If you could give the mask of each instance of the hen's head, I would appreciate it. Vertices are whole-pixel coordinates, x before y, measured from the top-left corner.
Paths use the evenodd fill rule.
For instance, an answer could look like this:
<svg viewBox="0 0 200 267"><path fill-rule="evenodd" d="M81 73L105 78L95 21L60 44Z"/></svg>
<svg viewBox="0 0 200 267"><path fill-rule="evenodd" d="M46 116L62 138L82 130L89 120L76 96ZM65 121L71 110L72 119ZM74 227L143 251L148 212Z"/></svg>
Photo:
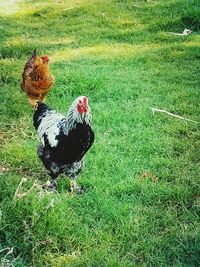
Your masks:
<svg viewBox="0 0 200 267"><path fill-rule="evenodd" d="M36 66L47 66L49 61L49 57L46 55L44 56L37 56L34 64Z"/></svg>
<svg viewBox="0 0 200 267"><path fill-rule="evenodd" d="M40 66L47 66L49 61L49 59L48 55L40 56L37 55L36 49L35 49L32 54L32 59L34 59L34 65L35 67Z"/></svg>
<svg viewBox="0 0 200 267"><path fill-rule="evenodd" d="M74 122L70 125L74 124L75 125L77 123L82 123L91 124L91 110L88 103L88 98L85 96L79 96L79 97L75 99L75 100L70 107L68 113L67 117L70 123L73 121Z"/></svg>

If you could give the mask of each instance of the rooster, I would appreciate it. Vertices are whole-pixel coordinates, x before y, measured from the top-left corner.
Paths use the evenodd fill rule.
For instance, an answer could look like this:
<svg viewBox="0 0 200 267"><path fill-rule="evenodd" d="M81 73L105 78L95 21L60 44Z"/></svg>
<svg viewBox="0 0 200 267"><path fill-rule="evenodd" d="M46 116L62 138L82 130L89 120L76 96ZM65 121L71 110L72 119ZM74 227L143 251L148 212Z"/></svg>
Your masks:
<svg viewBox="0 0 200 267"><path fill-rule="evenodd" d="M48 188L53 191L56 190L56 178L63 173L70 177L70 190L73 192L81 192L82 190L76 183L75 179L83 167L83 157L92 145L94 141L94 133L91 126L91 110L88 104L88 98L84 96L80 96L71 104L66 117L52 109L43 103L39 103L33 117L34 122L34 126L41 143L39 144L38 151L38 155L47 170L51 178Z"/></svg>
<svg viewBox="0 0 200 267"><path fill-rule="evenodd" d="M25 65L24 70L22 75L22 79L23 79L20 85L22 90L23 90L27 93L29 100L30 104L34 107L36 107L37 103L37 102L41 102L44 101L45 96L54 84L55 82L54 76L50 73L49 67L48 65L49 59L47 55L43 56L38 56L35 49L32 54L31 58L29 59Z"/></svg>

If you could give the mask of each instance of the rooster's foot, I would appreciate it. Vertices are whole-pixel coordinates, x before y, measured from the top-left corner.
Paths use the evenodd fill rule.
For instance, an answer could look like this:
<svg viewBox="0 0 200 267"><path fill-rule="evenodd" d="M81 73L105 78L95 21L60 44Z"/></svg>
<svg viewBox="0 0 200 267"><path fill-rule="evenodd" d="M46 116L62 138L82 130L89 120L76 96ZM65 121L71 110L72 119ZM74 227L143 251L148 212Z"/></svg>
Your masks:
<svg viewBox="0 0 200 267"><path fill-rule="evenodd" d="M70 192L73 193L80 194L84 193L84 191L83 187L78 186L76 182L74 181L76 180L70 180Z"/></svg>
<svg viewBox="0 0 200 267"><path fill-rule="evenodd" d="M55 180L51 181L52 182L48 181L46 184L46 189L51 192L55 192L57 188L57 184Z"/></svg>

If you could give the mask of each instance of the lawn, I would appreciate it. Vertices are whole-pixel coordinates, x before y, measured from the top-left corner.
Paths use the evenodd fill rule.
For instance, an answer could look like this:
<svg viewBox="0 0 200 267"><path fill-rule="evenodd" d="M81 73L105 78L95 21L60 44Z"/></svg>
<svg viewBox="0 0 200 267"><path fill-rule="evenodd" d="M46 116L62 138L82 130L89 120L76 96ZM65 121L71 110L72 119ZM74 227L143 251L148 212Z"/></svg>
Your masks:
<svg viewBox="0 0 200 267"><path fill-rule="evenodd" d="M200 81L199 49L200 39L200 2L196 0L92 0L28 1L0 0L0 65L1 69L0 84L1 140L0 164L0 266L35 267L51 266L56 267L81 267L188 266L200 266L200 226L199 222L200 192L199 174L200 170L200 124L176 118L163 113L153 113L151 107L160 108L194 121L200 121L199 91ZM80 95L88 96L93 116L93 127L96 137L94 145L85 158L85 168L78 178L78 183L87 190L83 195L73 195L67 192L68 180L63 177L59 180L57 193L46 192L41 186L48 181L48 176L36 153L38 142L32 120L33 111L19 85L24 64L36 46L39 54L49 54L51 71L56 78L56 84L47 97L46 102L52 107L65 114L73 100ZM181 33L186 28L194 31L187 36L175 35L169 32Z"/></svg>

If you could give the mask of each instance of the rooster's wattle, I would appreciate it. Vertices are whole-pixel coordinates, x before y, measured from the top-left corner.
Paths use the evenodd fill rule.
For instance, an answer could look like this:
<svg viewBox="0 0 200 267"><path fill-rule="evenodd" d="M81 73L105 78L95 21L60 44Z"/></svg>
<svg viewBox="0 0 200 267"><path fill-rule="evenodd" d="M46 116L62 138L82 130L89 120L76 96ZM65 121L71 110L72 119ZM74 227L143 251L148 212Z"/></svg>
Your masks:
<svg viewBox="0 0 200 267"><path fill-rule="evenodd" d="M48 174L51 176L50 189L56 189L56 178L63 173L70 177L71 181L71 190L76 191L80 191L80 189L76 183L75 178L83 168L83 157L94 142L94 133L91 126L91 111L88 102L88 98L84 96L79 96L72 104L69 109L66 117L53 110L44 103L39 103L33 117L34 121L34 126L41 143L39 144L38 151L39 157L48 171Z"/></svg>

